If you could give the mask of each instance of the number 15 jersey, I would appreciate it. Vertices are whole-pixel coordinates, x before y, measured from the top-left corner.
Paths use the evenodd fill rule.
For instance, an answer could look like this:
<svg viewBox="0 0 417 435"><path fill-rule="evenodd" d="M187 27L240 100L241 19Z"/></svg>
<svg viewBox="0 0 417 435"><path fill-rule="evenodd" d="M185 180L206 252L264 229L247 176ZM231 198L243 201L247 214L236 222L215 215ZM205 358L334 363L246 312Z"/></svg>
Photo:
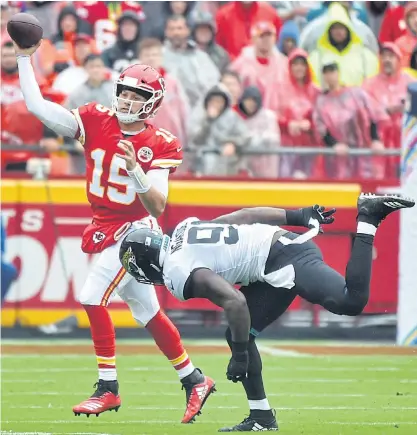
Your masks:
<svg viewBox="0 0 417 435"><path fill-rule="evenodd" d="M96 103L90 103L73 111L79 126L78 140L84 145L86 161L87 196L92 208L94 219L100 223L109 222L113 223L118 222L124 223L128 220L132 221L140 219L148 215L134 190L133 183L126 171L125 161L115 154L125 154L117 145L121 139L132 141L135 150L137 159L145 173L152 169L167 168L173 173L182 160L182 150L177 138L167 131L162 129L157 129L148 123L142 132L135 135L124 134L121 130L116 115L109 109Z"/></svg>
<svg viewBox="0 0 417 435"><path fill-rule="evenodd" d="M246 225L230 225L202 222L195 218L189 218L178 225L173 232L170 247L164 262L163 269L165 284L170 292L178 299L184 300L183 294L184 286L192 271L198 268L208 268L222 277L232 285L236 284L247 285L252 282L263 281L264 271L274 234L281 228L274 226L260 224Z"/></svg>
<svg viewBox="0 0 417 435"><path fill-rule="evenodd" d="M100 252L115 242L119 229L128 223L142 219L149 214L141 202L134 188L133 180L127 175L125 161L115 154L125 154L117 145L123 139L131 141L134 147L137 161L145 172L155 169L168 169L173 173L182 161L182 149L178 139L169 132L163 129L157 129L149 124L145 124L145 129L137 134L133 135L122 133L115 113L102 105L94 103L89 103L73 111L75 117L78 123L78 132L76 137L84 147L86 162L86 185L87 197L93 213L93 223L84 230L82 247L83 251L91 253Z"/></svg>

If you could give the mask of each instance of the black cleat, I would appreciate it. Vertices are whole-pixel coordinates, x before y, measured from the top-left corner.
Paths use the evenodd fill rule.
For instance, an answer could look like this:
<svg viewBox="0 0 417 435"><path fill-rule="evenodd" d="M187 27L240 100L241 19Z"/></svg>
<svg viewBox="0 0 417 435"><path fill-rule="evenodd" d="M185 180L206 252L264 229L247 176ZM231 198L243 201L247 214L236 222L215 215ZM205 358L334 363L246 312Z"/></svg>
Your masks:
<svg viewBox="0 0 417 435"><path fill-rule="evenodd" d="M278 431L278 425L275 416L275 411L272 419L268 422L263 422L265 421L260 422L256 420L250 416L246 418L240 423L232 427L227 427L219 429L218 432L247 432L270 431Z"/></svg>
<svg viewBox="0 0 417 435"><path fill-rule="evenodd" d="M414 199L404 197L398 194L386 195L382 195L367 193L361 193L357 201L358 215L358 221L366 222L378 227L382 220L383 220L391 213L404 208L410 208L414 207L415 203Z"/></svg>

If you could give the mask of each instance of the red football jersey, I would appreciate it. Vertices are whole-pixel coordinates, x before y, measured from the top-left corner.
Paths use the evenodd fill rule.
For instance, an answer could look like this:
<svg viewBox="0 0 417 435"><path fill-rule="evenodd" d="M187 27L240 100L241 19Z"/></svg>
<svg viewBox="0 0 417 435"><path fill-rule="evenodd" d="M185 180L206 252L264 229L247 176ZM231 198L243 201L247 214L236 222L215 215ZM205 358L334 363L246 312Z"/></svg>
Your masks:
<svg viewBox="0 0 417 435"><path fill-rule="evenodd" d="M116 32L117 28L116 21L124 11L131 11L135 12L140 20L144 20L145 16L142 8L139 2L131 1L76 1L75 5L77 9L77 14L83 19L93 25L94 29L94 38L96 42L97 48L100 52L116 43Z"/></svg>
<svg viewBox="0 0 417 435"><path fill-rule="evenodd" d="M147 211L142 204L134 188L133 182L126 172L125 161L116 155L124 152L117 146L120 140L125 139L132 142L136 152L137 160L145 173L152 169L163 168L174 172L182 161L182 149L178 139L169 132L163 129L158 129L149 124L145 124L145 130L134 136L124 134L120 129L117 118L113 111L99 104L90 103L73 111L79 125L78 140L84 145L86 162L87 194L93 213L93 224L86 229L83 239L83 251L88 252L99 252L116 241L114 235L126 223L135 221L149 215Z"/></svg>

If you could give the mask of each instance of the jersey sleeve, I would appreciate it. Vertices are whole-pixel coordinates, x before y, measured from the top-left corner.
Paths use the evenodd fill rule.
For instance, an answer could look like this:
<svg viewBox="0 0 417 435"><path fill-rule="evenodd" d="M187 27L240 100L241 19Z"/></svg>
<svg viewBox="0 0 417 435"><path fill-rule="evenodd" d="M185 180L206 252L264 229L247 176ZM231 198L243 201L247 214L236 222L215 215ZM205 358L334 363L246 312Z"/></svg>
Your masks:
<svg viewBox="0 0 417 435"><path fill-rule="evenodd" d="M154 159L151 164L150 170L153 169L169 169L170 173L174 173L177 168L182 162L183 156L182 147L178 139L166 130L161 129L157 129L155 134L161 140L159 140L157 149L158 151L155 155Z"/></svg>
<svg viewBox="0 0 417 435"><path fill-rule="evenodd" d="M85 146L89 130L90 132L94 126L94 119L97 114L96 109L97 103L88 103L74 110L71 110L78 124L78 129L77 133L75 137L83 146Z"/></svg>

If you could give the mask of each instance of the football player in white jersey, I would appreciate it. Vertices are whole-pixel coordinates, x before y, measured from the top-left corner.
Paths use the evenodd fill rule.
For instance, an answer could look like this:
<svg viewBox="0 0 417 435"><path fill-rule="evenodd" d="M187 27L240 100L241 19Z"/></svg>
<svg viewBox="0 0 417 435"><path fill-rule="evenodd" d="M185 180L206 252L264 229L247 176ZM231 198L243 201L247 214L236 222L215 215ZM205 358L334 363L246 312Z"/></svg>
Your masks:
<svg viewBox="0 0 417 435"><path fill-rule="evenodd" d="M227 370L227 378L235 382L242 381L249 402L250 416L237 425L220 429L221 432L273 431L279 428L265 393L262 377L262 363L254 338L270 324L283 314L297 295L312 303L321 305L334 314L355 316L361 313L368 301L371 275L373 241L378 226L390 213L403 208L409 208L415 206L415 201L398 195L385 195L361 194L358 200L357 232L346 272L346 278L326 264L318 247L311 239L321 230L320 224L331 224L334 220L335 209L325 211L324 207L316 206L294 210L267 208L244 209L206 222L191 217L177 225L171 238L155 230L144 228L129 233L122 242L119 255L124 268L140 282L165 285L174 296L180 300L195 298L205 298L224 309L229 325L226 335L232 354ZM279 225L301 226L308 227L309 231L300 235L281 229ZM233 288L237 284L241 285L240 291Z"/></svg>

